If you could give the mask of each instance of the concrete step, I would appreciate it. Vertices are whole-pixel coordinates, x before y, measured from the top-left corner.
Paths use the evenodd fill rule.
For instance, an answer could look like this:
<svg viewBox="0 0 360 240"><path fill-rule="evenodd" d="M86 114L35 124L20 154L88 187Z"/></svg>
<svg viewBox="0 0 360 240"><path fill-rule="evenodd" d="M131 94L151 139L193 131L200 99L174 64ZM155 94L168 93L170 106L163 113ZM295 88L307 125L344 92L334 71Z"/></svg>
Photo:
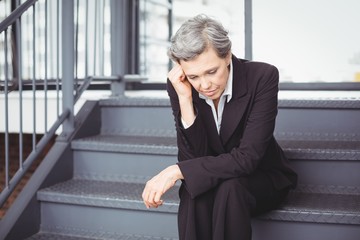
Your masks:
<svg viewBox="0 0 360 240"><path fill-rule="evenodd" d="M339 224L360 225L360 192L353 194L336 194L312 192L308 192L292 191L282 205L276 210L261 216L260 219L268 219L282 221L290 221L299 222L318 223Z"/></svg>
<svg viewBox="0 0 360 240"><path fill-rule="evenodd" d="M360 121L360 97L351 97L350 93L348 97L333 97L331 93L326 97L321 97L320 93L318 97L306 98L307 97L299 98L283 98L279 97L279 110L277 118L275 132L279 135L285 135L287 139L295 136L298 141L300 136L305 140L338 140L349 141L360 140L360 128L357 126Z"/></svg>
<svg viewBox="0 0 360 240"><path fill-rule="evenodd" d="M290 160L292 166L296 171L299 177L299 183L307 185L316 184L314 185L345 186L359 186L360 180L360 141L335 141L323 140L319 141L289 140L279 140L279 143L282 147L286 155Z"/></svg>
<svg viewBox="0 0 360 240"><path fill-rule="evenodd" d="M287 98L279 98L278 109L279 109L275 131L277 135L284 136L288 139L292 137L304 137L307 141L309 136L311 140L352 140L360 141L360 128L357 126L360 121L360 98L354 98L340 97L315 98L309 99L304 97L291 99ZM171 112L170 104L168 98L143 98L123 97L121 98L101 100L100 105L102 109L102 134L108 134L131 135L138 135L145 132L150 136L175 136L173 116Z"/></svg>
<svg viewBox="0 0 360 240"><path fill-rule="evenodd" d="M105 233L101 235L95 236L91 234L89 235L76 235L80 233L68 234L62 234L48 233L42 232L25 239L28 240L175 240L178 238L173 238L157 237L140 235L130 234L107 234ZM82 233L85 234L87 233Z"/></svg>
<svg viewBox="0 0 360 240"><path fill-rule="evenodd" d="M320 240L339 240L343 239L350 240L358 240L360 235L360 227L357 225L333 224L327 224L317 223L317 224L306 222L298 222L276 221L272 221L257 219L252 220L252 225L253 233L252 240Z"/></svg>
<svg viewBox="0 0 360 240"><path fill-rule="evenodd" d="M168 99L136 98L131 98L123 97L121 98L101 100L99 103L101 107L101 120L102 124L101 131L104 135L142 135L146 134L148 136L175 136L175 129L173 117Z"/></svg>
<svg viewBox="0 0 360 240"><path fill-rule="evenodd" d="M139 183L95 181L73 179L39 191L37 196L41 203L41 217L42 221L41 228L41 232L51 232L67 234L70 229L70 232L87 233L83 235L97 236L101 236L106 233L109 234L129 234L144 235L158 237L173 238L177 237L177 219L176 214L178 207L177 192L175 187L164 196L165 203L161 208L148 210L144 205L142 201L141 196L144 185Z"/></svg>
<svg viewBox="0 0 360 240"><path fill-rule="evenodd" d="M113 234L149 234L154 236L176 238L177 231L176 216L178 205L177 186L164 196L164 205L157 209L151 210L146 209L142 203L141 196L144 184L139 183L80 180L74 179L42 190L38 192L38 200L42 201L42 224L41 231L46 232L66 233L69 229L73 232L88 232L94 235L105 232ZM312 229L324 228L324 226L332 228L356 229L360 230L360 192L358 188L353 191L337 193L305 191L295 191L291 192L285 202L277 209L254 219L254 233L258 229L267 228L268 225L280 223L304 226L310 225ZM155 216L159 217L155 223L151 221ZM293 234L295 234L297 228L293 227ZM302 187L302 190L314 189Z"/></svg>
<svg viewBox="0 0 360 240"><path fill-rule="evenodd" d="M116 152L139 153L149 154L168 155L177 155L176 137L146 136L144 132L144 135L133 136L119 135L98 135L72 141L72 148L78 150L88 150L106 152Z"/></svg>
<svg viewBox="0 0 360 240"><path fill-rule="evenodd" d="M253 236L252 240L277 240L282 239L301 240L305 239L310 240L326 239L331 240L345 239L350 240L357 240L360 235L360 216L359 189L353 194L345 194L351 191L345 191L341 194L328 194L334 190L328 187L321 190L326 193L306 192L301 192L297 191L291 192L286 200L279 209L271 212L252 220Z"/></svg>
<svg viewBox="0 0 360 240"><path fill-rule="evenodd" d="M126 178L130 178L134 181L136 177L138 182L143 182L153 176L166 167L177 162L177 154L176 139L167 137L130 136L106 135L100 135L76 140L72 142L72 147L74 151L74 175L76 178L101 180L122 181L126 180Z"/></svg>
<svg viewBox="0 0 360 240"><path fill-rule="evenodd" d="M104 180L111 179L115 180L125 176L133 177L137 176L140 180L147 179L169 165L176 163L177 159L177 154L176 139L172 137L125 136L113 135L98 135L92 137L80 139L73 141L72 146L74 153L74 175L79 178ZM354 141L320 141L286 140L283 139L278 142L282 146L292 165L299 175L299 183L309 185L356 186L360 181L360 142Z"/></svg>

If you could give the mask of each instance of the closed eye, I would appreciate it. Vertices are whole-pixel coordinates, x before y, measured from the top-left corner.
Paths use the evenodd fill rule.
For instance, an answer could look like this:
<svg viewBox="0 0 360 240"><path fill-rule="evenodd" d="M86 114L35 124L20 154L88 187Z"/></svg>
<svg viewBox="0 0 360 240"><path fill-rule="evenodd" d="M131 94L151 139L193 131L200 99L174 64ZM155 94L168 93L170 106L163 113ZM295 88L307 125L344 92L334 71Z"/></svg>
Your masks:
<svg viewBox="0 0 360 240"><path fill-rule="evenodd" d="M215 69L211 69L205 72L207 75L211 75L216 74L218 69L217 68ZM187 75L187 78L190 80L195 80L200 76L194 75Z"/></svg>
<svg viewBox="0 0 360 240"><path fill-rule="evenodd" d="M191 80L195 80L198 76L192 75L186 77Z"/></svg>
<svg viewBox="0 0 360 240"><path fill-rule="evenodd" d="M212 70L207 73L211 75L212 74L214 74L218 71L216 70Z"/></svg>

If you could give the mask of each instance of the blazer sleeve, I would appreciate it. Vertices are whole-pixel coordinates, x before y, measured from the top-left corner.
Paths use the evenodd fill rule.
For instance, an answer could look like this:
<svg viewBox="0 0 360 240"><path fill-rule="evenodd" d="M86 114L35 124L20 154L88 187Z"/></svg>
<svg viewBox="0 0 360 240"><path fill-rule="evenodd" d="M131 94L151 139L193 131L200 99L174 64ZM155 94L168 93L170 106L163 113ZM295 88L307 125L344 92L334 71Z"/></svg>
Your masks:
<svg viewBox="0 0 360 240"><path fill-rule="evenodd" d="M248 103L246 114L244 116L246 121L240 121L238 128L244 128L239 140L236 143L229 151L217 156L209 156L205 155L180 162L178 164L184 177L185 186L191 197L193 198L215 187L224 180L236 177L247 176L256 170L263 159L269 144L273 138L273 134L277 112L277 99L279 75L277 69L273 66L266 64L255 67L256 63L253 67L247 69L248 72L246 76L249 86L248 96L250 99ZM187 131L183 138L192 138L199 139L193 135L197 132L203 131L203 127L197 126L197 130L192 132ZM202 142L197 143L204 148L207 146L202 146ZM246 126L239 126L243 124Z"/></svg>
<svg viewBox="0 0 360 240"><path fill-rule="evenodd" d="M204 125L202 123L202 116L200 115L196 116L194 123L189 127L185 129L182 125L181 119L181 115L178 97L176 92L169 80L167 80L167 91L169 96L173 114L175 122L175 126L177 135L178 157L179 162L186 160L193 159L199 157L208 155L208 150L207 146L208 144L206 132Z"/></svg>

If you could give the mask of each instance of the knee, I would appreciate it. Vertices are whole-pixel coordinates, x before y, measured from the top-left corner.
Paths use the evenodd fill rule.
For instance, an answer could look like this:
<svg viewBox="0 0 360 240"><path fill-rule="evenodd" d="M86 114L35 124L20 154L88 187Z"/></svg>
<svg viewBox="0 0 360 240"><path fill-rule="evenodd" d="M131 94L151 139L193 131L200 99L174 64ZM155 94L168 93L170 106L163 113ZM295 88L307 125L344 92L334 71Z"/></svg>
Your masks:
<svg viewBox="0 0 360 240"><path fill-rule="evenodd" d="M245 178L232 178L234 179L230 179L223 182L218 186L217 193L224 194L233 194L237 193L242 194L245 192L248 193L247 183L247 179Z"/></svg>
<svg viewBox="0 0 360 240"><path fill-rule="evenodd" d="M228 202L228 201L232 202L236 202L240 205L248 206L251 208L253 207L255 203L255 199L249 191L247 186L247 179L245 178L237 178L233 179L230 179L225 181L219 185L216 193L215 202L219 201L222 202Z"/></svg>

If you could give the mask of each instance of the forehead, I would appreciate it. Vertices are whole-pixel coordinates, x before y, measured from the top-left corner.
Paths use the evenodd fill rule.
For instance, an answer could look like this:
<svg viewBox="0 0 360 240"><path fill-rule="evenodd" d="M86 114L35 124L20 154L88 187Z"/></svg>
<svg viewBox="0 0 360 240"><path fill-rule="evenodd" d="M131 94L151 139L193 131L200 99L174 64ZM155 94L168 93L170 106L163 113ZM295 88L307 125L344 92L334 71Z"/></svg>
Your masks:
<svg viewBox="0 0 360 240"><path fill-rule="evenodd" d="M205 51L192 60L186 61L181 60L180 63L181 66L186 75L199 75L214 68L216 68L220 66L223 60L224 61L226 60L221 58L217 55L217 54L213 48L210 48Z"/></svg>

